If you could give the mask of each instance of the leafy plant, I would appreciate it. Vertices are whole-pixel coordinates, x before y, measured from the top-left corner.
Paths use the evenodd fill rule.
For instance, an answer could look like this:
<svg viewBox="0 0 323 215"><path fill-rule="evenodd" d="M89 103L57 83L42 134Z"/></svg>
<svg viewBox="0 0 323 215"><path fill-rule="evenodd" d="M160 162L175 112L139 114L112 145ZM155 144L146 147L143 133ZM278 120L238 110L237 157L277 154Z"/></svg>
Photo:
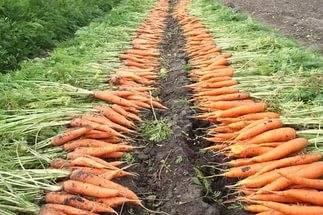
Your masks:
<svg viewBox="0 0 323 215"><path fill-rule="evenodd" d="M166 119L162 119L158 120L155 120L144 122L140 129L140 130L144 137L151 141L158 142L165 140L169 137L171 133L171 129L169 124Z"/></svg>

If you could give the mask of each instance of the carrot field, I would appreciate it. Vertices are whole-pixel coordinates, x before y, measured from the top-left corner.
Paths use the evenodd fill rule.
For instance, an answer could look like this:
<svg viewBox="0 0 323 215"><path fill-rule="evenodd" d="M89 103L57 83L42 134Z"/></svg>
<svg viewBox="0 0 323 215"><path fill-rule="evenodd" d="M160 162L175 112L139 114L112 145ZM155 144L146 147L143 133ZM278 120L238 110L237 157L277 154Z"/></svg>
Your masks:
<svg viewBox="0 0 323 215"><path fill-rule="evenodd" d="M148 215L152 214L229 215L237 214L282 215L323 215L323 153L323 133L321 127L323 123L323 73L322 54L297 44L292 38L287 38L244 13L224 6L219 0L125 0L105 2L97 0L85 15L83 1L76 1L77 7L64 8L63 1L57 1L57 16L64 17L55 23L65 28L69 26L67 19L74 23L68 34L59 35L61 39L49 41L51 45L36 45L33 54L22 54L11 67L20 69L0 73L0 138L1 142L0 161L0 215L35 214L44 215L96 215L101 214ZM34 2L26 0L11 6L2 7L2 12L18 6L21 11L32 11ZM48 55L36 58L41 50L48 48ZM26 32L24 37L43 38L38 30L33 37ZM46 12L38 11L41 16L37 21L46 20Z"/></svg>

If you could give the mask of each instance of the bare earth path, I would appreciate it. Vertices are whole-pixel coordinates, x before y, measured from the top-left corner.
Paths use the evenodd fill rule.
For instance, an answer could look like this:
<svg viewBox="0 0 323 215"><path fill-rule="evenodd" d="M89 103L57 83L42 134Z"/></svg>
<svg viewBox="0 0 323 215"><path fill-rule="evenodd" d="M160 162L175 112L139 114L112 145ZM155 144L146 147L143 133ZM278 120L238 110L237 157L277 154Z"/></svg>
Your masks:
<svg viewBox="0 0 323 215"><path fill-rule="evenodd" d="M283 34L292 38L294 38L302 44L316 50L323 51L323 0L222 0L226 5L237 10L245 11L257 19L278 30Z"/></svg>

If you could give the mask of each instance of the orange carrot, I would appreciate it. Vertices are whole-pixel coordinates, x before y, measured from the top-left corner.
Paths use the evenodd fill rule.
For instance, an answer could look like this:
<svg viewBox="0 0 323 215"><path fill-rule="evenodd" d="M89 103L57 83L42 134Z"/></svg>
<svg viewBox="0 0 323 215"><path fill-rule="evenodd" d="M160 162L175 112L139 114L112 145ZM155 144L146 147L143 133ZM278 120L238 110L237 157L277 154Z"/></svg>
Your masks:
<svg viewBox="0 0 323 215"><path fill-rule="evenodd" d="M256 162L262 162L275 160L280 159L288 155L292 154L301 150L305 148L308 144L308 140L304 138L295 138L297 139L293 139L285 143L278 146L272 150L268 152L263 154L256 157L251 158L251 161Z"/></svg>
<svg viewBox="0 0 323 215"><path fill-rule="evenodd" d="M293 198L305 203L309 203L314 205L323 206L323 192L321 191L302 189L290 189L282 191L275 192L273 192L279 195L284 196L288 198Z"/></svg>
<svg viewBox="0 0 323 215"><path fill-rule="evenodd" d="M296 137L296 133L295 129L287 127L283 127L285 128L280 128L272 130L267 131L252 138L247 140L244 140L251 144L257 144L269 142L279 142L288 141L293 139Z"/></svg>
<svg viewBox="0 0 323 215"><path fill-rule="evenodd" d="M315 189L319 190L323 190L323 180L321 179L312 179L296 176L294 175L296 174L288 174L280 172L279 174L286 178L287 179L294 184L303 186L303 187Z"/></svg>
<svg viewBox="0 0 323 215"><path fill-rule="evenodd" d="M134 123L128 120L122 115L118 113L111 108L106 106L107 107L99 106L95 109L102 111L103 115L107 118L116 123L127 127L129 128L133 128L134 127Z"/></svg>
<svg viewBox="0 0 323 215"><path fill-rule="evenodd" d="M112 144L102 147L81 147L74 150L75 153L83 154L84 155L88 155L96 157L103 157L107 154L114 152L124 152L129 151L133 149L133 146L122 144Z"/></svg>
<svg viewBox="0 0 323 215"><path fill-rule="evenodd" d="M95 91L94 93L94 97L98 99L99 99L116 104L123 106L135 107L137 106L130 101L120 97L113 94L113 92L109 91Z"/></svg>
<svg viewBox="0 0 323 215"><path fill-rule="evenodd" d="M297 171L306 166L307 165L297 165L299 166L294 166L282 168L277 170L270 171L258 176L253 177L249 177L239 181L236 185L243 186L250 188L259 188L264 186L281 177L279 174L280 172L289 173Z"/></svg>
<svg viewBox="0 0 323 215"><path fill-rule="evenodd" d="M65 215L67 214L62 211L59 211L54 209L43 206L43 208L42 206L39 212L39 215Z"/></svg>
<svg viewBox="0 0 323 215"><path fill-rule="evenodd" d="M225 110L233 107L240 106L240 105L254 103L252 100L234 100L230 101L224 101L212 102L208 102L208 107L211 108L217 109L220 110Z"/></svg>
<svg viewBox="0 0 323 215"><path fill-rule="evenodd" d="M117 207L125 203L130 203L138 205L142 206L140 205L142 205L140 201L139 200L135 200L124 197L113 197L109 198L103 198L97 199L97 201L103 204L107 205L111 207Z"/></svg>
<svg viewBox="0 0 323 215"><path fill-rule="evenodd" d="M216 113L216 117L220 117L224 118L229 117L238 117L247 114L261 112L266 110L267 106L265 103L250 103L252 104L248 104L235 107L225 110L222 111L217 114Z"/></svg>
<svg viewBox="0 0 323 215"><path fill-rule="evenodd" d="M142 121L138 116L132 113L127 112L123 107L116 104L115 104L111 106L113 110L114 110L120 114L121 114L126 117L133 119L133 120Z"/></svg>
<svg viewBox="0 0 323 215"><path fill-rule="evenodd" d="M319 215L323 214L323 207L316 206L312 206L294 205L289 205L281 203L278 203L266 201L257 201L257 203L267 207L270 208L271 208L280 212L291 215Z"/></svg>
<svg viewBox="0 0 323 215"><path fill-rule="evenodd" d="M71 206L80 209L97 213L116 213L112 208L104 204L103 204L93 201L88 200L82 197L65 193L61 192L51 192L46 194L45 198L45 202L47 203L65 205Z"/></svg>
<svg viewBox="0 0 323 215"><path fill-rule="evenodd" d="M132 191L125 187L119 184L115 183L111 181L95 175L82 171L76 171L71 174L70 179L83 182L86 183L93 184L94 186L98 186L104 188L116 190L118 191L118 196L121 196L126 197L133 200L139 200L139 199L136 194L135 195Z"/></svg>
<svg viewBox="0 0 323 215"><path fill-rule="evenodd" d="M303 177L307 178L314 179L321 177L323 174L323 161L319 161L321 162L315 162L311 164L305 165L307 166L303 169L296 172L295 171L295 176L299 177ZM256 192L259 194L265 193L271 191L279 191L284 189L293 184L292 183L292 182L284 177L282 177L280 176L279 178L274 181L273 181L260 189Z"/></svg>
<svg viewBox="0 0 323 215"><path fill-rule="evenodd" d="M258 213L255 215L285 215L287 214L274 210L269 210L267 211Z"/></svg>
<svg viewBox="0 0 323 215"><path fill-rule="evenodd" d="M257 213L267 211L269 210L269 208L265 206L259 205L253 204L255 205L246 205L244 208L245 210L250 212Z"/></svg>
<svg viewBox="0 0 323 215"><path fill-rule="evenodd" d="M70 125L75 127L79 127L86 126L91 128L94 129L106 132L107 133L111 135L109 136L117 136L122 137L124 136L110 127L106 125L104 125L87 120L79 118L73 118L75 119L71 120Z"/></svg>
<svg viewBox="0 0 323 215"><path fill-rule="evenodd" d="M78 140L77 140L64 144L63 148L68 151L71 151L79 147L102 147L110 144L108 143L103 141L92 139L80 139Z"/></svg>
<svg viewBox="0 0 323 215"><path fill-rule="evenodd" d="M82 128L77 128L73 130L67 131L66 133L62 134L60 134L56 136L52 139L52 144L56 145L57 146L61 145L72 140L74 140L80 137L85 134L85 133L89 131L89 129L85 127L80 127Z"/></svg>
<svg viewBox="0 0 323 215"><path fill-rule="evenodd" d="M84 138L95 139L104 139L112 137L112 135L106 132L92 129L91 130L85 133Z"/></svg>
<svg viewBox="0 0 323 215"><path fill-rule="evenodd" d="M282 123L280 119L267 119L254 126L246 131L241 131L241 133L234 139L237 140L244 140L249 139L264 132L282 127Z"/></svg>
<svg viewBox="0 0 323 215"><path fill-rule="evenodd" d="M278 118L280 117L279 114L272 112L263 112L261 113L256 113L248 114L235 118L218 118L217 121L227 124L236 122L243 121L257 120L267 118Z"/></svg>
<svg viewBox="0 0 323 215"><path fill-rule="evenodd" d="M88 211L80 209L70 206L58 204L47 204L43 206L45 207L43 208L48 208L53 210L56 211L60 211L64 213L64 214L71 215L97 215L99 214ZM53 215L55 215L54 213Z"/></svg>
<svg viewBox="0 0 323 215"><path fill-rule="evenodd" d="M70 161L70 164L73 166L81 166L93 168L97 168L108 169L116 170L120 169L116 167L110 164L110 163L103 160L99 158L96 158L92 156L85 156L83 157L79 157L74 159ZM101 161L98 161L99 160Z"/></svg>
<svg viewBox="0 0 323 215"><path fill-rule="evenodd" d="M197 96L215 96L219 95L228 94L237 93L238 91L238 90L232 87L221 87L223 88L219 88L211 90L204 91L197 94Z"/></svg>
<svg viewBox="0 0 323 215"><path fill-rule="evenodd" d="M255 174L256 173L262 168L271 162L265 162L263 163L259 163L243 166L237 167L233 167L229 169L224 173L223 172L223 176L227 177L236 178L245 178Z"/></svg>
<svg viewBox="0 0 323 215"><path fill-rule="evenodd" d="M299 165L304 164L312 163L316 161L319 161L322 157L322 155L317 153L318 154L310 154L298 155L277 160L272 162L272 163L265 166L255 175L260 175L266 172L268 172L274 169L282 168L283 167Z"/></svg>
<svg viewBox="0 0 323 215"><path fill-rule="evenodd" d="M244 198L248 201L248 200L265 201L269 201L283 203L296 203L298 202L297 199L276 194L254 194L256 195L251 195Z"/></svg>
<svg viewBox="0 0 323 215"><path fill-rule="evenodd" d="M104 187L88 183L72 180L66 180L68 181L64 181L62 184L64 191L65 191L72 194L78 194L82 195L95 197L102 198L112 197L117 196L119 195L119 191L117 189L109 188Z"/></svg>

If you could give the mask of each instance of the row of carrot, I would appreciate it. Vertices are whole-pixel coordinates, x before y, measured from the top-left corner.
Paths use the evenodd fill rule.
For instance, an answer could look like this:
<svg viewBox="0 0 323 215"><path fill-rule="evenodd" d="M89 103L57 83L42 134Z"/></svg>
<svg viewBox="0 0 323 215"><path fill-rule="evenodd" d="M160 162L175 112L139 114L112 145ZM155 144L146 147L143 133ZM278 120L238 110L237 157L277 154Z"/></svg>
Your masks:
<svg viewBox="0 0 323 215"><path fill-rule="evenodd" d="M261 215L271 214L284 215L314 215L323 214L323 195L322 191L323 185L323 167L322 154L316 153L308 154L304 153L305 149L309 144L307 139L297 137L297 131L293 128L284 126L278 113L268 111L268 104L254 99L246 92L242 92L238 88L239 83L233 79L234 70L230 65L230 53L225 53L214 42L211 34L198 18L189 15L186 9L191 0L182 0L177 6L174 15L182 27L186 41L186 51L190 58L189 62L191 67L189 76L193 83L187 86L194 94L192 99L201 113L195 117L211 124L208 130L208 139L213 144L205 149L224 154L231 160L223 164L230 167L219 175L240 180L233 186L240 195L239 199L246 203L245 210Z"/></svg>
<svg viewBox="0 0 323 215"><path fill-rule="evenodd" d="M117 213L114 208L126 203L130 203L143 206L137 195L126 187L112 180L136 174L129 172L123 162L118 160L127 152L132 151L135 147L130 145L131 135L136 133L137 124L141 122L139 111L146 108L166 108L157 100L152 97L150 93L157 77L157 73L159 66L159 56L158 45L161 40L169 1L160 0L143 23L138 29L132 43L132 48L125 51L120 57L122 64L109 79L115 89L103 91L95 91L90 95L107 103L96 107L94 112L75 117L69 123L70 127L67 131L52 138L52 144L67 151L67 158L52 160L50 168L65 169L70 171L69 177L60 182L60 188L46 194L45 201L40 214L45 215L91 215L103 213Z"/></svg>

